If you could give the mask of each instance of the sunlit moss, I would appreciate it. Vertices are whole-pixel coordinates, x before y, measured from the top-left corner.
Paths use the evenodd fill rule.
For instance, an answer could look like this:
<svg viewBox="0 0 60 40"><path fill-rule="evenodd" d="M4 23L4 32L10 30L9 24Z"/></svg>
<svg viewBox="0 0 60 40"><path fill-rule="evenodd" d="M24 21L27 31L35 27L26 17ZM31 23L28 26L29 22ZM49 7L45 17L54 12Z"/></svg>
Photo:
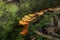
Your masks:
<svg viewBox="0 0 60 40"><path fill-rule="evenodd" d="M5 2L1 0L0 1L0 9L6 8L5 7Z"/></svg>
<svg viewBox="0 0 60 40"><path fill-rule="evenodd" d="M14 4L7 4L6 6L6 10L11 13L16 13L18 11L18 7Z"/></svg>

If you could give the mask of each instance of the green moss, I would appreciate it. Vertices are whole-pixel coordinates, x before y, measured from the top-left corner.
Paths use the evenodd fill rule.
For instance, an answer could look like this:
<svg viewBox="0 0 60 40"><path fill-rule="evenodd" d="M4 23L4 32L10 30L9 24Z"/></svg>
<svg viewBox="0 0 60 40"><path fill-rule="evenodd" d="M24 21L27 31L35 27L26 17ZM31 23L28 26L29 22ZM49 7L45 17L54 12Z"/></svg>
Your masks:
<svg viewBox="0 0 60 40"><path fill-rule="evenodd" d="M2 0L0 0L0 9L4 9L5 7L5 2Z"/></svg>
<svg viewBox="0 0 60 40"><path fill-rule="evenodd" d="M9 38L7 38L10 32L12 33L12 29L13 30L15 26L13 25L16 23L14 23L16 19L15 19L17 15L16 14L17 10L18 12L18 6L17 8L16 4L7 4L3 1L0 1L0 28L2 28L0 32L1 33L0 36L0 40L6 40L4 39L9 40ZM16 37L16 36L15 35L15 37ZM13 39L13 38L12 37L12 39Z"/></svg>
<svg viewBox="0 0 60 40"><path fill-rule="evenodd" d="M0 18L2 16L4 12L2 11L4 10L0 10Z"/></svg>
<svg viewBox="0 0 60 40"><path fill-rule="evenodd" d="M18 7L14 4L7 4L6 9L8 12L15 13L18 11Z"/></svg>

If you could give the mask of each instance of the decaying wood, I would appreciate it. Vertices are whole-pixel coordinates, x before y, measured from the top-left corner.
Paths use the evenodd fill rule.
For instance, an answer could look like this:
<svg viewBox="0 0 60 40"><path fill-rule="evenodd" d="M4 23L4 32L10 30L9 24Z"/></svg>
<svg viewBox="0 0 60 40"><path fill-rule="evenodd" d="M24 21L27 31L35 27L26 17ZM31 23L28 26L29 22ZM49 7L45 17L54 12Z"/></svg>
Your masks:
<svg viewBox="0 0 60 40"><path fill-rule="evenodd" d="M55 27L48 27L50 28L45 28L47 31L48 35L54 36L55 37L60 38L60 35L54 32L58 30L55 30L59 28Z"/></svg>
<svg viewBox="0 0 60 40"><path fill-rule="evenodd" d="M49 35L46 35L36 30L34 30L35 33L41 36L45 37L49 40L60 40L60 39Z"/></svg>

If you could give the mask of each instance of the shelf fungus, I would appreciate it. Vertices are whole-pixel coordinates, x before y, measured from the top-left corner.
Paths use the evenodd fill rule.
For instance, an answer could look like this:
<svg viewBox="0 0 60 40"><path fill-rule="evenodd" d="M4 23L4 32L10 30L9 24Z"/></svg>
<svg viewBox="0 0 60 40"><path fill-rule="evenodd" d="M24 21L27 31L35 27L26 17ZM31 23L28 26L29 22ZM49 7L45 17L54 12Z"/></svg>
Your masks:
<svg viewBox="0 0 60 40"><path fill-rule="evenodd" d="M33 14L27 14L29 15L25 15L19 22L19 24L24 26L21 32L20 33L20 34L25 35L28 33L28 26L31 21L37 18L35 16L37 15Z"/></svg>
<svg viewBox="0 0 60 40"><path fill-rule="evenodd" d="M37 13L30 14L23 16L21 20L19 20L19 24L24 26L21 32L19 33L24 36L25 35L28 33L28 28L29 24L32 20L36 19L36 15L40 16L44 14L44 12L51 11L53 11L58 8L49 8L45 10L41 10L40 12L35 12Z"/></svg>

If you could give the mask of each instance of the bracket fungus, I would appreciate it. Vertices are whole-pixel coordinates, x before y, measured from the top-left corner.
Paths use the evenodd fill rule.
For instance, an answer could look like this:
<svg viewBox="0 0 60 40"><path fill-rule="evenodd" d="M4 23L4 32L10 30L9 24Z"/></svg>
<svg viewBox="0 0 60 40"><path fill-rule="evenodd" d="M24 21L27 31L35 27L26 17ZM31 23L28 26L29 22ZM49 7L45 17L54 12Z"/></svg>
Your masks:
<svg viewBox="0 0 60 40"><path fill-rule="evenodd" d="M24 17L23 16L21 20L19 20L19 24L20 24L24 26L21 32L20 32L21 35L23 35L23 36L26 35L28 33L28 26L29 24L32 20L36 19L36 15L40 16L44 14L44 12L47 12L47 11L53 11L58 8L49 8L45 10L42 10L40 12L37 12L32 14L25 15ZM58 10L59 10L59 9Z"/></svg>

